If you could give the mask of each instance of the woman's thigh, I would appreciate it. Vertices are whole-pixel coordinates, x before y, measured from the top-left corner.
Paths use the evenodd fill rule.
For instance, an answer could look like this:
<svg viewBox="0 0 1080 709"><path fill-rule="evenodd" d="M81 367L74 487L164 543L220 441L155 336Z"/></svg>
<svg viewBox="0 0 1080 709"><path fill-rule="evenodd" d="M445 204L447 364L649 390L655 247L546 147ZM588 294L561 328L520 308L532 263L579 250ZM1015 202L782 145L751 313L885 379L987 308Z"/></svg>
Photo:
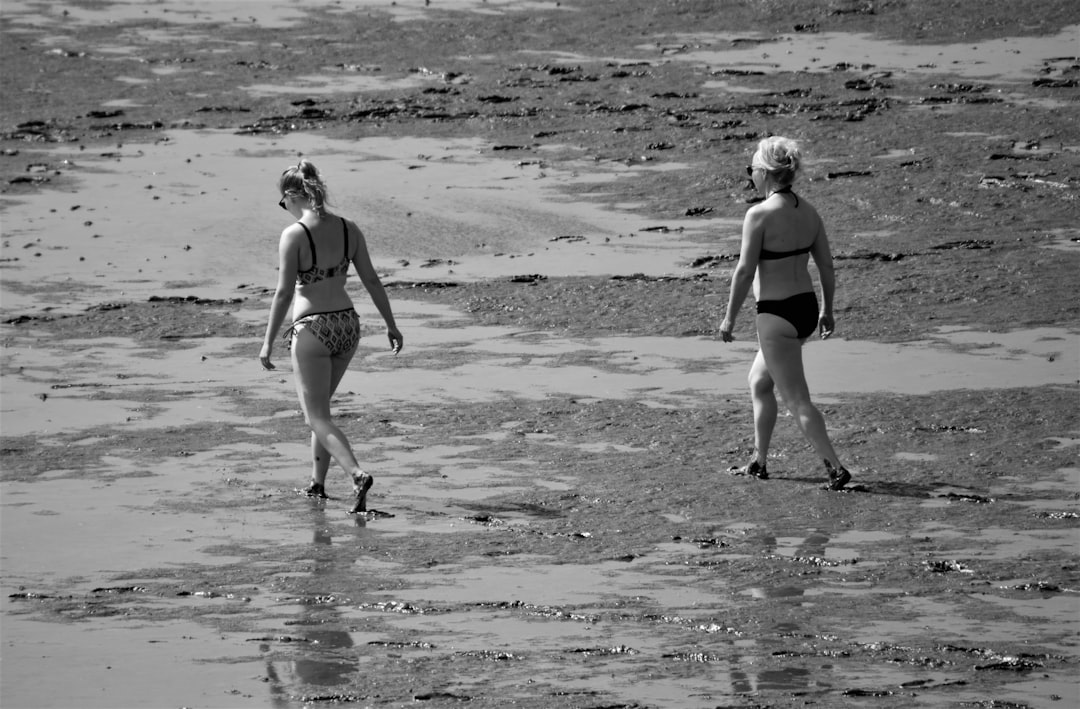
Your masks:
<svg viewBox="0 0 1080 709"><path fill-rule="evenodd" d="M809 398L808 386L806 382L802 354L803 341L798 338L794 327L786 319L770 314L758 314L757 319L758 338L762 356L769 373L784 399L790 403Z"/></svg>
<svg viewBox="0 0 1080 709"><path fill-rule="evenodd" d="M326 415L329 411L329 402L335 383L331 356L316 336L306 329L300 328L294 334L291 345L296 391L306 417L310 420L313 416Z"/></svg>
<svg viewBox="0 0 1080 709"><path fill-rule="evenodd" d="M347 352L331 355L321 341L305 328L301 328L294 335L292 342L292 356L298 397L307 416L320 413L329 415L330 399L336 391L356 351L355 347Z"/></svg>
<svg viewBox="0 0 1080 709"><path fill-rule="evenodd" d="M772 391L775 385L767 367L762 350L759 347L751 366L748 377L751 388L756 392L766 393Z"/></svg>
<svg viewBox="0 0 1080 709"><path fill-rule="evenodd" d="M355 354L356 348L346 352L331 356L330 361L331 367L330 397L335 393Z"/></svg>

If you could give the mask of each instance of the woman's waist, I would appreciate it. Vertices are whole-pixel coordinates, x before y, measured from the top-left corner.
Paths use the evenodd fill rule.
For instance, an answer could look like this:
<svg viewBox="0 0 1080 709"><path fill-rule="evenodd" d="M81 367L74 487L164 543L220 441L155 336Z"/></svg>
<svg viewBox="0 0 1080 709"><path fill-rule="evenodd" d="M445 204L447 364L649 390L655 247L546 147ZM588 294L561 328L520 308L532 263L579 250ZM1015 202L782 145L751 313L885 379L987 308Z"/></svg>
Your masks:
<svg viewBox="0 0 1080 709"><path fill-rule="evenodd" d="M763 289L754 295L756 302L773 302L804 298L812 298L816 299L816 291L811 287L804 289L783 289L767 290Z"/></svg>
<svg viewBox="0 0 1080 709"><path fill-rule="evenodd" d="M326 298L297 298L293 305L292 316L293 322L309 315L323 314L354 310L354 304L346 294L344 297Z"/></svg>
<svg viewBox="0 0 1080 709"><path fill-rule="evenodd" d="M311 268L306 271L301 271L297 273L296 289L320 290L327 289L331 290L344 288L348 278L347 265L345 270L328 271Z"/></svg>
<svg viewBox="0 0 1080 709"><path fill-rule="evenodd" d="M814 292L814 284L808 273L804 275L799 273L795 278L788 277L783 278L760 273L755 282L754 295L756 300L782 300L803 293Z"/></svg>

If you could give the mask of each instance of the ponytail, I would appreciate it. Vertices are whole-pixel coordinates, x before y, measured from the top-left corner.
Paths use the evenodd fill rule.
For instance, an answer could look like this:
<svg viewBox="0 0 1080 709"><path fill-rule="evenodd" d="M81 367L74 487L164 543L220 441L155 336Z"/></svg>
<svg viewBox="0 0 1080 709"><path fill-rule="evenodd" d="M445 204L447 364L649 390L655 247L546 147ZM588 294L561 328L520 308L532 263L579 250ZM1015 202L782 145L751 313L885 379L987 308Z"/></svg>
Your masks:
<svg viewBox="0 0 1080 709"><path fill-rule="evenodd" d="M315 211L321 214L325 212L329 202L327 187L321 175L313 163L303 157L296 166L291 166L284 171L279 179L278 187L282 194L290 193L304 196Z"/></svg>

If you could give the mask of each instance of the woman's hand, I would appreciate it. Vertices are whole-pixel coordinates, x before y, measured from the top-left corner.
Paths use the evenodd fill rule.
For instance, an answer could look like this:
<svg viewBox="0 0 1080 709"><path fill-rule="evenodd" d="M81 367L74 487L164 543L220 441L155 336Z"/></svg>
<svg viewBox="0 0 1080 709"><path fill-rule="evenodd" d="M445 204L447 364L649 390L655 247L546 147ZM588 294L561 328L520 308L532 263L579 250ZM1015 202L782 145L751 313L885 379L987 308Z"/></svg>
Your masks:
<svg viewBox="0 0 1080 709"><path fill-rule="evenodd" d="M819 317L819 328L820 338L823 340L828 339L833 333L835 324L833 316L830 314L821 314Z"/></svg>
<svg viewBox="0 0 1080 709"><path fill-rule="evenodd" d="M387 332L391 350L396 355L400 352L403 346L403 338L399 330L395 327L388 327Z"/></svg>
<svg viewBox="0 0 1080 709"><path fill-rule="evenodd" d="M262 366L265 370L273 370L276 368L270 359L272 347L264 344L260 353L260 359Z"/></svg>
<svg viewBox="0 0 1080 709"><path fill-rule="evenodd" d="M729 318L725 318L721 323L719 329L721 338L723 342L731 342L734 340L732 332L733 330L733 324Z"/></svg>

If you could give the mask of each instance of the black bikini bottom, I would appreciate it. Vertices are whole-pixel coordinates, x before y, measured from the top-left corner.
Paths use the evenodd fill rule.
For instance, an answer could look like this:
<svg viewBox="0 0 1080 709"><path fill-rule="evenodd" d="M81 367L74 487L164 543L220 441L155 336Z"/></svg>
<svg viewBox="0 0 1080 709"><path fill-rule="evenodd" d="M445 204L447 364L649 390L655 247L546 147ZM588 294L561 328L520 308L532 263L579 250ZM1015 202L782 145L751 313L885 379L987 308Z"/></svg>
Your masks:
<svg viewBox="0 0 1080 709"><path fill-rule="evenodd" d="M765 300L757 302L757 312L776 315L785 319L795 327L799 339L805 339L811 336L817 328L819 319L818 303L815 292L804 292L782 300Z"/></svg>

